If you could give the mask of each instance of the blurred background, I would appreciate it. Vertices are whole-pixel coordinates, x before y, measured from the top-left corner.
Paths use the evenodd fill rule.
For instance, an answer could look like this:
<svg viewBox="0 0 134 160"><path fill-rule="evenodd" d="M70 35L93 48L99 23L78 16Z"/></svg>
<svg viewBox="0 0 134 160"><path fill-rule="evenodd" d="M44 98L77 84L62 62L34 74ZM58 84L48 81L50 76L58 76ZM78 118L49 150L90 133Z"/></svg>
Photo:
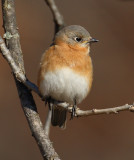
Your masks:
<svg viewBox="0 0 134 160"><path fill-rule="evenodd" d="M94 38L99 39L99 43L92 45L91 53L94 69L94 78L92 90L87 98L78 106L82 109L103 108L119 106L127 103L131 105L134 101L134 0L73 0L55 0L64 18L67 25L76 24L80 25L86 28ZM134 113L125 111L118 114L102 115L78 118L69 121L70 116L68 113L68 118L67 129L63 131L57 127L52 127L50 137L57 152L63 160L114 160L134 160ZM39 150L33 137L32 136L26 120L20 105L20 103L11 71L6 61L0 55L0 127L0 159L7 160L37 160L41 160L42 158ZM36 83L38 70L41 56L51 43L53 38L54 30L54 25L51 12L43 0L16 0L17 23L18 23L21 40L21 44L24 57L25 67L27 76L32 82ZM47 108L44 107L44 104L37 95L33 94L38 108L39 113L43 122L45 121ZM3 35L2 18L0 15L0 34Z"/></svg>

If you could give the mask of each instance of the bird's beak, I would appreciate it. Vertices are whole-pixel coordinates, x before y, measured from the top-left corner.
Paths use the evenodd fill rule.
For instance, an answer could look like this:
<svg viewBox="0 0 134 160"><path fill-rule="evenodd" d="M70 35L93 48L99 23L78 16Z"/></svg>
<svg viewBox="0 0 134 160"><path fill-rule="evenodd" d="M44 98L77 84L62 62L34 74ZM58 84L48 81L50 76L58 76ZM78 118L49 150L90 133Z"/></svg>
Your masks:
<svg viewBox="0 0 134 160"><path fill-rule="evenodd" d="M91 38L89 42L90 43L98 42L100 40L94 39L96 38Z"/></svg>

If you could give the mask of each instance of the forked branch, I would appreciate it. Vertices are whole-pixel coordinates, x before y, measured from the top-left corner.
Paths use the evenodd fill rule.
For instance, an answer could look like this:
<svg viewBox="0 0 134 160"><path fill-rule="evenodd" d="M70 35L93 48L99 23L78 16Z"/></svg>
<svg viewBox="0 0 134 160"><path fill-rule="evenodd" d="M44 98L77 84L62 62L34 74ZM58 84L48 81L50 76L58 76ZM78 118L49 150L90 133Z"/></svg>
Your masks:
<svg viewBox="0 0 134 160"><path fill-rule="evenodd" d="M16 85L23 110L28 122L29 126L34 137L38 145L44 160L60 160L59 156L58 155L55 151L51 142L47 134L45 134L43 126L38 113L37 110L33 97L29 89L33 88L34 91L39 94L36 86L35 86L25 78L25 72L23 60L23 56L19 39L19 35L16 22L16 16L15 9L14 0L2 0L3 21L3 25L5 30L5 32L4 36L6 40L6 46L2 38L0 36L0 47L3 55L9 64L12 70L15 79ZM8 46L9 50L7 48Z"/></svg>

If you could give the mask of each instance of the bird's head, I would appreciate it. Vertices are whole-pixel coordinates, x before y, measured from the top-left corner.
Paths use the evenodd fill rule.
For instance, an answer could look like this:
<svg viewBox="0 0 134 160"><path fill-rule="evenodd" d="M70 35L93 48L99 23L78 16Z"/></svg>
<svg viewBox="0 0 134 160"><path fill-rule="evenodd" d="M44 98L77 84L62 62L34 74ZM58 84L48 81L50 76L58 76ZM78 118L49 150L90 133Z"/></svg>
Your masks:
<svg viewBox="0 0 134 160"><path fill-rule="evenodd" d="M89 48L91 43L97 42L99 41L91 37L88 31L84 28L78 25L72 25L70 26L65 27L58 32L55 37L54 43L57 45L66 45L70 46L70 47L75 49L78 48L78 49L83 48Z"/></svg>

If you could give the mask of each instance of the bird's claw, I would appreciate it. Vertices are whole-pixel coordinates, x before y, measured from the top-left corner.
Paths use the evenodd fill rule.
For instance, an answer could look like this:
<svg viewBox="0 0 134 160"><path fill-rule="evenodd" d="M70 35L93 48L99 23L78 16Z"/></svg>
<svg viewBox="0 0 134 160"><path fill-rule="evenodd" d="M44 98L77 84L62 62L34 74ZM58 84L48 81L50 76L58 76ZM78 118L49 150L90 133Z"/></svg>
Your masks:
<svg viewBox="0 0 134 160"><path fill-rule="evenodd" d="M72 108L71 116L70 120L74 118L76 114L76 110L77 106L75 104Z"/></svg>

